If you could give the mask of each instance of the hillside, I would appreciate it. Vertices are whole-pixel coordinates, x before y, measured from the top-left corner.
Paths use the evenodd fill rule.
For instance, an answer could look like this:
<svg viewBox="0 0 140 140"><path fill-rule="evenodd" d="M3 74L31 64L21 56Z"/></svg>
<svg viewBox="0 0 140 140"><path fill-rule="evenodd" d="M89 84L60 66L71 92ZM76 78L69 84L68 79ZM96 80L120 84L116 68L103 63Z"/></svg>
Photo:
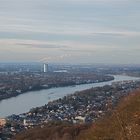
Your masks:
<svg viewBox="0 0 140 140"><path fill-rule="evenodd" d="M137 91L137 92L130 95L121 100L121 101L117 108L112 114L110 117L107 117L93 125L92 126L89 130L84 131L77 136L79 137L75 140L140 140L140 91Z"/></svg>
<svg viewBox="0 0 140 140"><path fill-rule="evenodd" d="M117 108L113 111L107 114L105 118L95 123L90 126L86 125L75 125L75 126L67 124L57 123L50 123L49 125L45 126L42 128L38 127L23 133L19 135L14 139L17 140L139 140L140 138L140 91L136 91L136 92L128 96L121 100Z"/></svg>

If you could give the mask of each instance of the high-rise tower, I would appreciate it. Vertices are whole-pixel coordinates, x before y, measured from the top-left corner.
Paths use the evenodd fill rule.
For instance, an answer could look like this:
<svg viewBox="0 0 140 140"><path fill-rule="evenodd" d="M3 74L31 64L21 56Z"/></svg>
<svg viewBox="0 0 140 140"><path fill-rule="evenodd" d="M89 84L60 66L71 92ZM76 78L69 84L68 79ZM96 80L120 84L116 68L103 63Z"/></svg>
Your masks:
<svg viewBox="0 0 140 140"><path fill-rule="evenodd" d="M44 64L43 71L45 73L49 72L48 71L48 64Z"/></svg>

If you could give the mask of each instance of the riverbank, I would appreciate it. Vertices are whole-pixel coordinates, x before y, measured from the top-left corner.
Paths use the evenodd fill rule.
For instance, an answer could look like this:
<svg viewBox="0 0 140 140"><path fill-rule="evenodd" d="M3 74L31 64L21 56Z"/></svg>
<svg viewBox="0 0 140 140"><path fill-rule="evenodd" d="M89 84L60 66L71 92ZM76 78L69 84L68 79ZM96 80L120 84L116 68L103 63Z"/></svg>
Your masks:
<svg viewBox="0 0 140 140"><path fill-rule="evenodd" d="M11 98L4 100L0 102L0 116L1 118L14 114L20 114L26 112L28 112L31 108L36 107L42 106L46 104L51 101L56 100L63 97L71 94L77 91L80 91L92 88L93 87L101 87L105 85L111 85L113 82L135 80L133 81L140 79L138 78L133 77L118 75L114 75L115 79L113 81L105 82L96 83L90 84L85 84L73 86L63 87L53 88L44 90L29 92L26 94L22 94L16 97Z"/></svg>
<svg viewBox="0 0 140 140"><path fill-rule="evenodd" d="M0 78L1 82L0 83L0 101L13 97L15 97L22 94L27 93L31 91L36 91L58 87L62 87L78 85L85 84L93 83L97 83L114 80L114 78L113 76L105 75L99 75L92 73L88 74L82 73L84 74L79 73L75 74L62 74L64 73L59 74L53 73L55 74L50 73L52 74L43 75L45 74L30 73L32 74L18 74L10 75L12 74L6 75L1 75Z"/></svg>
<svg viewBox="0 0 140 140"><path fill-rule="evenodd" d="M4 100L0 102L0 116L1 118L12 115L13 114L21 114L25 112L27 112L32 108L33 108L45 105L46 104L51 101L56 100L58 99L76 92L76 91L80 91L92 88L93 87L101 87L105 85L111 85L113 82L135 80L133 81L140 79L138 78L133 77L118 75L114 75L115 79L113 81L105 82L96 83L90 84L85 84L73 86L63 87L54 88L37 91L29 92L26 94L22 94L18 96Z"/></svg>
<svg viewBox="0 0 140 140"><path fill-rule="evenodd" d="M39 125L43 127L45 122L46 123L53 121L60 121L65 122L65 121L71 124L91 123L104 116L110 109L115 107L121 98L130 94L133 90L137 89L140 85L140 81L126 81L128 82L123 82L115 83L112 85L108 85L101 87L92 88L84 91L78 92L74 94L67 96L62 99L56 100L49 103L44 106L35 108L26 113L19 115L13 115L8 117L7 119L8 125L4 126L1 133L6 135L5 137L11 136L12 137L16 134L24 130L29 130L27 129L33 128Z"/></svg>

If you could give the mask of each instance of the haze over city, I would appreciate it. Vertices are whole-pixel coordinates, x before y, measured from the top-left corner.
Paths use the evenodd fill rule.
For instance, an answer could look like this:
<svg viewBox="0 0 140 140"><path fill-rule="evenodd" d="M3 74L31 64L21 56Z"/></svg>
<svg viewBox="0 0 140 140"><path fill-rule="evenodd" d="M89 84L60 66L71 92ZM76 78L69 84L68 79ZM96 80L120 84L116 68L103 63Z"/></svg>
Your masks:
<svg viewBox="0 0 140 140"><path fill-rule="evenodd" d="M140 52L140 46L139 48L140 40L140 1L138 0L0 0L0 62L7 62L11 61L15 62L26 62L42 60L46 60L50 62L73 63L101 63L126 64L130 63L134 64L138 64L140 60L139 56Z"/></svg>

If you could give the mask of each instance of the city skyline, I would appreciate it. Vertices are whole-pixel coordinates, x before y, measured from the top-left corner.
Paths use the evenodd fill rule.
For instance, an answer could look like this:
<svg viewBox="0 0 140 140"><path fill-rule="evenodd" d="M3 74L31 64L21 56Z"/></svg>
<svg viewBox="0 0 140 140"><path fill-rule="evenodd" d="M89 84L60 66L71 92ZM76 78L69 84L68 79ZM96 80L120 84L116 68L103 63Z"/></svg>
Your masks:
<svg viewBox="0 0 140 140"><path fill-rule="evenodd" d="M139 45L140 43L140 11L139 7L140 5L140 1L134 0L65 0L5 0L0 0L0 62L7 62L11 61L18 62L26 62L44 60L49 62L74 63L108 63L115 64L139 64L140 58L139 59L140 49Z"/></svg>

